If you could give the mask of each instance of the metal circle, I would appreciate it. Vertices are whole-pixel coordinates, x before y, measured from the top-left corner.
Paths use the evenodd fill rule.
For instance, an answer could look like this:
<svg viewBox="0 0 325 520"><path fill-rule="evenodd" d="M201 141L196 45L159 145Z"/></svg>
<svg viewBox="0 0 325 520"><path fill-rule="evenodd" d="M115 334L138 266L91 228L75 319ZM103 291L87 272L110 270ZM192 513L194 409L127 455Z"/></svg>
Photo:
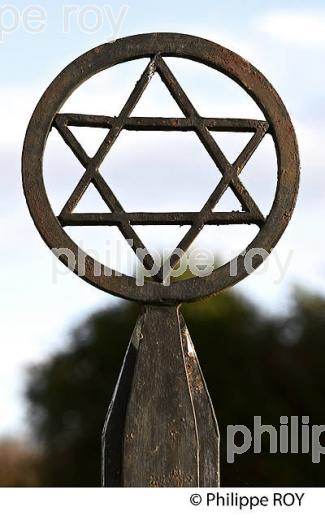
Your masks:
<svg viewBox="0 0 325 520"><path fill-rule="evenodd" d="M297 195L299 175L299 155L294 129L285 107L279 96L263 75L249 63L233 52L208 40L187 35L168 33L151 33L124 38L111 43L107 43L89 51L75 60L61 72L44 93L33 114L28 127L24 144L22 166L24 190L28 205L35 224L44 240L50 248L67 248L76 258L80 250L63 229L53 212L45 190L42 167L44 149L53 120L63 104L78 86L97 73L112 66L131 60L148 57L152 57L158 53L162 56L186 58L206 65L223 73L235 81L252 97L264 114L270 126L276 149L278 168L278 179L275 197L271 210L262 228L246 249L246 253L255 248L264 249L268 254L278 241L287 225L292 213ZM225 264L206 277L197 277L173 283L168 286L149 280L142 287L137 286L135 278L122 274L107 276L93 274L99 272L99 263L86 254L85 271L81 277L93 285L109 293L131 300L155 304L174 304L195 301L234 285L248 275L244 262L244 255L240 254L236 259L237 270L236 274L230 272L230 262ZM264 260L257 255L253 262L254 269ZM68 265L66 257L61 257L62 262ZM77 267L72 269L77 272Z"/></svg>

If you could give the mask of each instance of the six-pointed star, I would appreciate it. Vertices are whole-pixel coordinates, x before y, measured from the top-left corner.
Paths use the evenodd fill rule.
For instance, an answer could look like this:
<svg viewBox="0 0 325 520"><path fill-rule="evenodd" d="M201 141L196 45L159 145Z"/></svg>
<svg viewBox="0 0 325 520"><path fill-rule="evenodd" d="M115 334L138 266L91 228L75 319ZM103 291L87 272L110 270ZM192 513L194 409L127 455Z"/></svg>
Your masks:
<svg viewBox="0 0 325 520"><path fill-rule="evenodd" d="M53 124L86 170L58 217L62 226L116 225L146 268L151 269L155 262L131 225L170 224L187 224L191 226L170 258L168 264L172 270L180 259L179 250L185 253L205 224L257 224L260 228L266 220L254 201L239 179L239 175L269 129L267 121L236 119L204 118L199 115L162 57L158 54L153 57L136 84L127 101L117 117L76 114L57 114ZM119 135L122 129L131 130L195 131L207 151L222 174L222 178L204 205L200 212L145 213L126 213L122 206L100 173L99 168ZM185 116L180 118L130 117L131 113L148 85L152 77L157 72ZM209 131L253 132L253 135L234 163L229 163ZM108 133L94 156L90 158L70 130L70 126L108 128ZM91 182L111 211L106 213L73 213L76 206ZM228 187L230 188L241 204L243 211L221 212L213 212L214 208ZM169 274L165 264L154 278L159 281L163 281L162 273Z"/></svg>

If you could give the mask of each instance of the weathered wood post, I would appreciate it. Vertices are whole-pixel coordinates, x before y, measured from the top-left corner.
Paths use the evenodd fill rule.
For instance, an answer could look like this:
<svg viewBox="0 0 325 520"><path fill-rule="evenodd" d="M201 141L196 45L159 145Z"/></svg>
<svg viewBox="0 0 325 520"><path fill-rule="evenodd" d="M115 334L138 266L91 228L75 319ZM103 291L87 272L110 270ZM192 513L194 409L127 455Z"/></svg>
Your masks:
<svg viewBox="0 0 325 520"><path fill-rule="evenodd" d="M36 226L47 244L61 261L89 283L109 293L143 303L143 311L136 324L108 412L103 432L103 486L216 486L220 485L219 464L219 433L214 411L192 342L180 311L182 302L192 302L214 294L237 283L249 274L245 260L249 253L249 266L258 267L265 257L261 251L269 254L281 236L291 216L297 195L299 171L298 150L294 130L288 114L279 96L260 72L235 53L207 40L182 34L154 33L129 37L99 46L78 58L59 74L43 95L32 116L25 139L23 155L23 180L26 199ZM100 173L101 165L122 130L136 131L194 131L222 174L221 180L199 212L146 213L127 213ZM201 117L166 62L165 57L175 57L197 61L228 76L239 84L253 99L264 114L264 120ZM239 256L204 277L197 276L170 284L166 283L168 276L205 225L226 225L251 224L259 228L256 237ZM100 71L127 61L147 57L148 63L118 116L61 113L60 108L77 87ZM136 279L114 271L109 272L93 258L80 250L63 227L92 225L117 226L152 277L139 287ZM44 187L42 160L48 134L54 126L86 171L58 216L53 213ZM240 179L241 172L267 133L272 136L277 156L277 188L273 205L269 215L264 216ZM189 229L167 263L158 267L137 234L133 225L190 225ZM154 74L158 74L185 116L176 118L132 117L132 112ZM234 163L229 162L212 136L211 132L249 132L253 135ZM74 126L107 129L107 134L95 155L90 158L69 129ZM73 211L90 184L95 187L108 207L107 213L78 213ZM219 212L218 203L227 189L231 190L241 204L242 211ZM79 259L81 253L84 260L81 271Z"/></svg>
<svg viewBox="0 0 325 520"><path fill-rule="evenodd" d="M213 408L189 333L177 307L146 306L136 325L125 359L113 399L109 408L103 434L103 485L112 486L217 486L219 482L219 434Z"/></svg>

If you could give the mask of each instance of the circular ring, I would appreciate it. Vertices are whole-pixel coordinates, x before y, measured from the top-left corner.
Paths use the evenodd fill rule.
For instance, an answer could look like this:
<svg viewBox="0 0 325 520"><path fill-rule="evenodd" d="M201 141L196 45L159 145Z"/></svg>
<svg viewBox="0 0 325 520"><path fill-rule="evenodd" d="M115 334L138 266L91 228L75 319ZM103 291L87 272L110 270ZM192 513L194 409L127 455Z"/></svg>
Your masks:
<svg viewBox="0 0 325 520"><path fill-rule="evenodd" d="M126 61L155 56L180 57L202 63L219 71L231 78L250 95L262 111L269 125L275 144L278 165L276 194L271 210L259 232L246 249L246 254L254 248L262 249L269 254L280 238L289 221L296 201L299 179L299 155L294 129L285 107L277 93L263 75L248 62L233 52L217 44L201 38L175 33L151 33L128 37L96 47L78 58L65 68L50 85L40 100L31 118L25 138L22 161L23 183L28 206L35 224L44 240L51 249L68 249L77 259L80 249L63 229L58 219L54 214L47 196L43 178L43 156L47 138L55 116L73 91L89 78L101 71ZM231 262L226 263L205 277L195 277L166 285L153 281L146 281L143 286L137 286L135 278L116 272L109 276L103 274L99 276L94 273L104 272L97 261L85 254L85 270L81 277L93 285L111 294L131 300L154 304L174 304L195 301L218 292L237 283L249 274L245 267L244 251L234 259L237 268L235 274L231 272ZM260 255L253 258L253 269L264 260ZM65 256L60 256L60 260L71 268ZM73 269L77 274L77 265Z"/></svg>

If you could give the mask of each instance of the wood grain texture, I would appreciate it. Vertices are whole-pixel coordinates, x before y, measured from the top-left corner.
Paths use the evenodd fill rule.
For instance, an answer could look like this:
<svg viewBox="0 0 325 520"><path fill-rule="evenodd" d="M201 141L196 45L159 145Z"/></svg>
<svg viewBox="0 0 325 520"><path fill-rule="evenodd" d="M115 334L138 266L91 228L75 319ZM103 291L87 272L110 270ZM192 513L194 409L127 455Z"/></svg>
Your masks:
<svg viewBox="0 0 325 520"><path fill-rule="evenodd" d="M218 426L213 406L201 368L196 354L194 346L184 320L180 314L180 321L183 349L186 366L187 374L195 412L198 433L199 453L199 487L214 487L220 485L220 438Z"/></svg>
<svg viewBox="0 0 325 520"><path fill-rule="evenodd" d="M212 405L193 345L184 321L177 307L146 306L135 328L107 416L103 433L103 486L141 487L190 487L205 486L214 487L219 485L219 433Z"/></svg>
<svg viewBox="0 0 325 520"><path fill-rule="evenodd" d="M119 376L107 414L104 425L102 436L102 485L108 487L121 487L122 464L123 442L127 405L130 397L131 387L143 320L142 314L138 319L125 355Z"/></svg>
<svg viewBox="0 0 325 520"><path fill-rule="evenodd" d="M185 367L178 317L177 307L151 307L146 308L130 399L128 406L124 439L123 486L175 487L198 486L198 454L197 431L194 410Z"/></svg>

